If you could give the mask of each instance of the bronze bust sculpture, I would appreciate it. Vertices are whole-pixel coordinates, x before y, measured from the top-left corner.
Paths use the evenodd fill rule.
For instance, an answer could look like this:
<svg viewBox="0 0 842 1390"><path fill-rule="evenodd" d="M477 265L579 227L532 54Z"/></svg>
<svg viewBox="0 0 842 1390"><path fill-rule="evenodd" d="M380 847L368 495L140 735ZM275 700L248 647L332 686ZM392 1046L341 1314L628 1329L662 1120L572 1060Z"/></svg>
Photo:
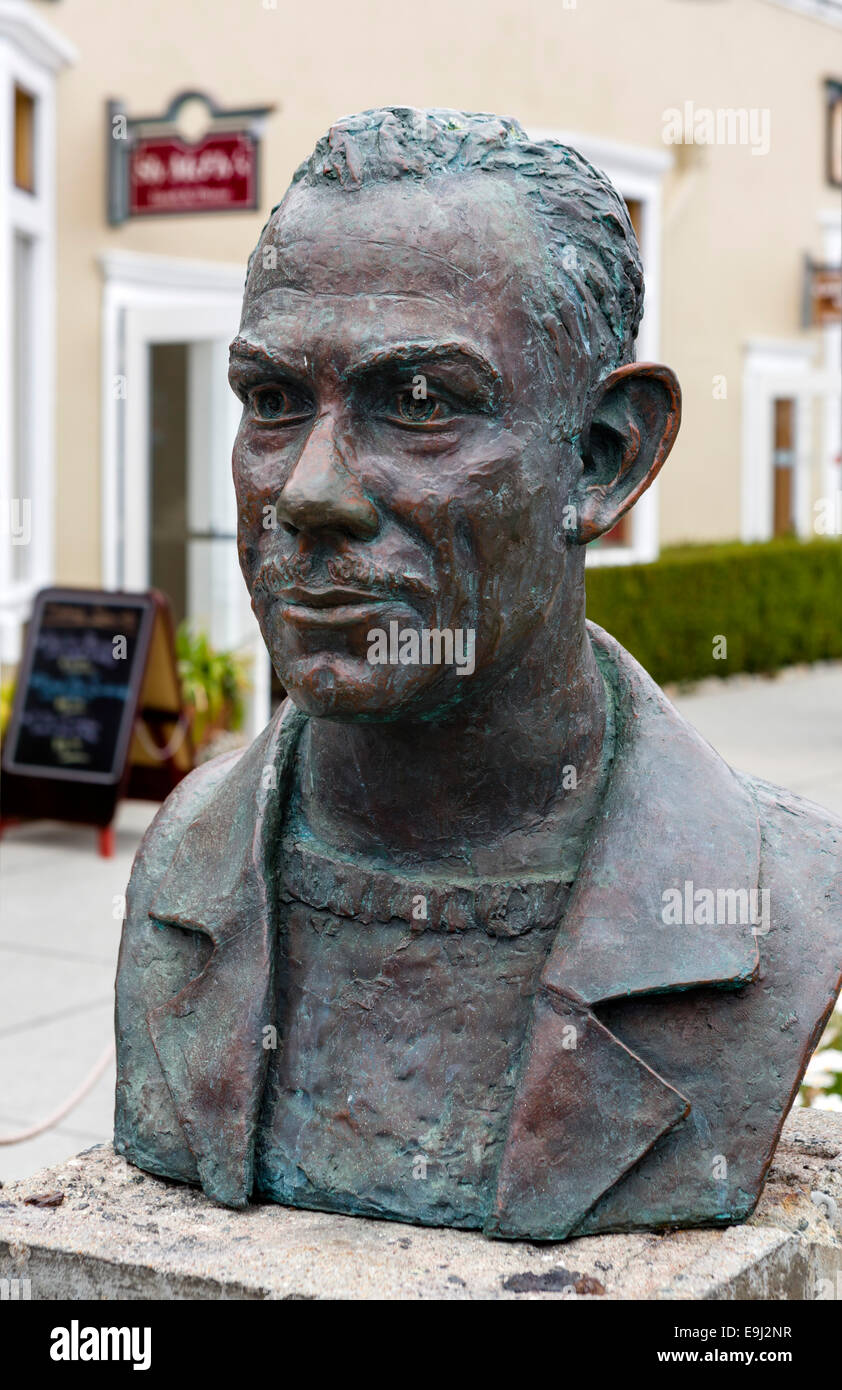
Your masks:
<svg viewBox="0 0 842 1390"><path fill-rule="evenodd" d="M319 144L268 221L250 262L240 331L231 348L231 383L244 405L234 452L241 566L266 643L289 698L251 748L199 767L169 799L145 837L133 869L117 981L117 1150L148 1172L193 1183L232 1208L257 1200L542 1239L605 1231L742 1221L754 1208L786 1113L839 990L842 961L842 825L815 805L728 769L621 647L585 620L584 545L611 529L655 478L678 432L680 389L670 369L633 360L644 287L638 251L624 203L608 181L567 146L531 142L516 122L487 115L386 108L341 120Z"/></svg>

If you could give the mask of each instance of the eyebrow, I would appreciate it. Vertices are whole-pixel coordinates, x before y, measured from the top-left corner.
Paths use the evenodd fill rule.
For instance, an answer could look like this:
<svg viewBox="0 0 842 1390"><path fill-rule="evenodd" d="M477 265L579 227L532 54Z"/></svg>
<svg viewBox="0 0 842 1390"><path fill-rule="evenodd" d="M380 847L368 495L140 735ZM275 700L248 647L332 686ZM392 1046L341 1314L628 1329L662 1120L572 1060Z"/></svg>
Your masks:
<svg viewBox="0 0 842 1390"><path fill-rule="evenodd" d="M502 388L502 376L487 357L475 344L461 340L446 341L434 340L423 340L415 342L403 342L372 350L348 368L344 374L345 380L356 381L378 371L457 361L463 363L474 371L491 394L495 394ZM241 358L275 368L290 370L290 363L284 356L239 335L230 344L231 359Z"/></svg>
<svg viewBox="0 0 842 1390"><path fill-rule="evenodd" d="M498 391L502 385L501 375L481 350L473 344L462 340L445 341L431 340L392 344L372 351L350 367L345 374L348 379L354 380L377 371L458 361L471 368L490 391Z"/></svg>
<svg viewBox="0 0 842 1390"><path fill-rule="evenodd" d="M229 358L255 361L268 367L275 367L289 369L290 364L282 355L253 343L237 334L229 346Z"/></svg>

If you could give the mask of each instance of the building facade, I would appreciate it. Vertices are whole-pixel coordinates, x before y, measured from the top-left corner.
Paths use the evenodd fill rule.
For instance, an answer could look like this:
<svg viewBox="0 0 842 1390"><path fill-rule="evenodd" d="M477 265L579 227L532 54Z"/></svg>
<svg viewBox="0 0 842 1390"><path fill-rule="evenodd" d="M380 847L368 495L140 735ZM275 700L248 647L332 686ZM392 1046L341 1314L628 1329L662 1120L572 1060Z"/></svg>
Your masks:
<svg viewBox="0 0 842 1390"><path fill-rule="evenodd" d="M13 666L33 594L45 583L166 590L177 614L207 628L215 642L248 650L256 666L250 725L255 732L268 714L269 674L236 562L230 449L239 408L226 383L227 343L236 331L246 258L297 165L338 115L383 104L454 107L516 115L532 134L562 137L610 175L628 202L646 263L647 297L638 356L671 364L683 385L685 422L665 474L616 533L594 548L592 563L648 562L666 545L796 533L806 538L842 520L839 300L842 137L842 0L456 0L428 0L421 13L363 0L351 7L327 0L303 11L284 0L138 0L128 8L89 0L0 0L0 491L4 520L0 661ZM114 150L127 131L164 138L188 154L210 132L244 128L259 141L259 186L253 207L184 212L176 197L126 216L125 149ZM158 177L152 160L131 166L134 182Z"/></svg>

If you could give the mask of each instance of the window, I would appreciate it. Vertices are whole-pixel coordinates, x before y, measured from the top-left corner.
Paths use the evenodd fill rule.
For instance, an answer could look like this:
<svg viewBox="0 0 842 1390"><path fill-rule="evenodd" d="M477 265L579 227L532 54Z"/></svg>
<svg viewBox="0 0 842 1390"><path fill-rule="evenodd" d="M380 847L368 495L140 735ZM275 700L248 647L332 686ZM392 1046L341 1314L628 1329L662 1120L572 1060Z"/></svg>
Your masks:
<svg viewBox="0 0 842 1390"><path fill-rule="evenodd" d="M30 193L36 192L35 177L35 138L36 104L35 97L17 85L14 91L14 183L17 188Z"/></svg>
<svg viewBox="0 0 842 1390"><path fill-rule="evenodd" d="M818 389L825 389L815 365L816 343L802 340L753 339L746 342L742 395L741 539L746 542L765 541L775 536L795 534L807 539L812 533L813 517L812 506L813 470L811 446L813 404Z"/></svg>
<svg viewBox="0 0 842 1390"><path fill-rule="evenodd" d="M793 532L795 523L794 508L795 425L795 399L778 397L773 400L773 533L775 537L788 535Z"/></svg>

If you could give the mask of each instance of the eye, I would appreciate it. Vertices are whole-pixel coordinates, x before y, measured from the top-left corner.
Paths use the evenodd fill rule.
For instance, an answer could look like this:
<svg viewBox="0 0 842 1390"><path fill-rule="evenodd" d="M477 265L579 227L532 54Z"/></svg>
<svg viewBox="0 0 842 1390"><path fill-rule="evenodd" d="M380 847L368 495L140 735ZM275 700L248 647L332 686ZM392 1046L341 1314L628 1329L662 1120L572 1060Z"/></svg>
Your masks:
<svg viewBox="0 0 842 1390"><path fill-rule="evenodd" d="M309 412L309 404L300 395L289 388L277 385L272 385L254 389L249 394L249 401L256 419L266 422L287 422L305 417Z"/></svg>
<svg viewBox="0 0 842 1390"><path fill-rule="evenodd" d="M412 389L406 389L397 393L394 399L393 417L404 424L414 425L436 424L452 418L452 412L443 400L431 394L418 399Z"/></svg>

